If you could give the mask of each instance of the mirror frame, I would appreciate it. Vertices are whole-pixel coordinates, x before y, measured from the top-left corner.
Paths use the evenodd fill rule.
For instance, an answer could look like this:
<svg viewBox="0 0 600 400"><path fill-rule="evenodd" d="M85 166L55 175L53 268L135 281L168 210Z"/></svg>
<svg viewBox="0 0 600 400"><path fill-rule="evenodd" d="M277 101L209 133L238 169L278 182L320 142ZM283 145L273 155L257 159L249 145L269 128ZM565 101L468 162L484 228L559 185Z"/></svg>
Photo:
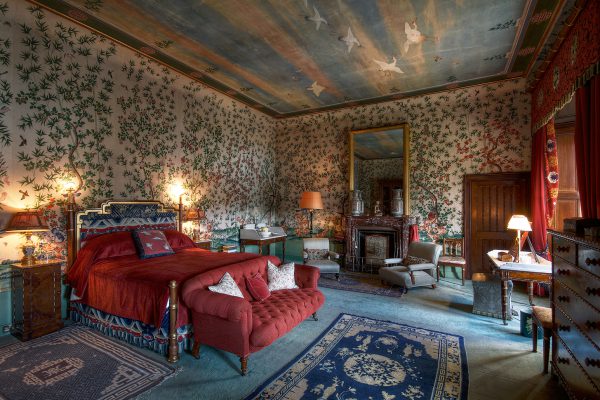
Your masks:
<svg viewBox="0 0 600 400"><path fill-rule="evenodd" d="M354 168L354 136L362 134L390 130L403 129L403 144L404 148L403 161L403 189L404 215L406 216L410 215L410 134L409 124L405 123L395 125L373 128L357 130L350 130L349 135L350 158L349 179L349 189L354 191L354 177L355 173Z"/></svg>

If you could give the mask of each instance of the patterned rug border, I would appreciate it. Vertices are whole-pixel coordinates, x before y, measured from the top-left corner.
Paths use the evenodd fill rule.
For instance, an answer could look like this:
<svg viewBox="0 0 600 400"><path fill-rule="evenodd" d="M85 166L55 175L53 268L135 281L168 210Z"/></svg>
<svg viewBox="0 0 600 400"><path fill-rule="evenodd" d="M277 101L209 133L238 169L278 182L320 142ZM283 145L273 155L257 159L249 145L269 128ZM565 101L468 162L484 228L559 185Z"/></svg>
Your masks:
<svg viewBox="0 0 600 400"><path fill-rule="evenodd" d="M318 286L329 289L346 291L358 293L373 294L371 295L384 296L394 298L401 298L404 294L403 288L399 287L384 287L382 286L378 289L389 291L386 293L377 293L376 291L372 291L361 289L354 289L338 287L335 287L335 284L329 285L319 285L325 280L321 280L323 279L329 280L331 278L326 278L320 277L318 281ZM377 279L375 274L372 278L368 276L370 274L364 274L353 272L342 272L341 279L345 275L350 277L355 276L364 276L373 279L375 282Z"/></svg>
<svg viewBox="0 0 600 400"><path fill-rule="evenodd" d="M251 400L256 398L261 392L282 375L290 368L310 351L318 342L322 340L337 323L345 316L370 319L376 321L400 325L415 329L423 329L435 333L455 336L459 340L461 352L461 357L465 360L461 367L461 376L464 377L461 386L461 392L468 395L464 398L468 398L469 379L468 374L468 361L465 344L463 336L451 333L425 328L421 328L398 322L353 314L349 313L340 313L326 328L324 331L319 334L317 338L313 340L310 344L289 362L268 378L250 394L243 399L246 400Z"/></svg>
<svg viewBox="0 0 600 400"><path fill-rule="evenodd" d="M115 347L119 347L121 351L127 355L127 359L120 362L128 363L132 358L137 357L141 359L140 361L146 366L151 363L153 369L157 371L164 370L165 375L154 381L129 393L124 399L132 399L150 391L167 380L176 376L182 371L182 367L175 367L152 358L139 352L140 348L112 337L107 336L88 326L81 324L71 324L55 332L24 342L19 341L0 346L0 352L4 351L8 351L12 348L26 347L28 351L32 346L36 347L36 341L50 341L64 335L73 335L81 334L94 336L97 341L101 341L106 347L99 347L97 342L95 346L90 346L82 337L76 337L79 343L90 347L91 350L102 352L118 360L110 350ZM7 397L4 397L0 393L0 399L11 400Z"/></svg>

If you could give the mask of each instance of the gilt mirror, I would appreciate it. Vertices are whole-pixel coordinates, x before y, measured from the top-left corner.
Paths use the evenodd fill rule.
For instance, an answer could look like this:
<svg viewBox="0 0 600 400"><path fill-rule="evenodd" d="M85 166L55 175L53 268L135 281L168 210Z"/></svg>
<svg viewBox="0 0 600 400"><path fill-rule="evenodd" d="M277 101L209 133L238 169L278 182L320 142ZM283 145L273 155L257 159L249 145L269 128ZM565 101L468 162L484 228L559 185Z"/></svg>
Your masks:
<svg viewBox="0 0 600 400"><path fill-rule="evenodd" d="M408 123L391 126L350 131L350 191L361 190L365 214L374 215L380 214L387 215L393 215L392 197L399 192L395 189L402 189L403 209L402 215L410 215L409 176L409 151L410 135Z"/></svg>

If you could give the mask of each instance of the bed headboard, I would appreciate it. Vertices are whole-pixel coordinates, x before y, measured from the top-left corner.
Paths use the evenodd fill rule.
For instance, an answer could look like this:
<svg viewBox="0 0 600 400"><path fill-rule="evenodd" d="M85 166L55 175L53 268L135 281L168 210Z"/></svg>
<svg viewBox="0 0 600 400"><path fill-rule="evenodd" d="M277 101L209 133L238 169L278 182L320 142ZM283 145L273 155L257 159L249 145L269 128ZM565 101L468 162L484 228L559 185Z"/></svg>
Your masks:
<svg viewBox="0 0 600 400"><path fill-rule="evenodd" d="M112 232L129 231L141 228L165 230L171 229L177 230L179 226L179 212L170 208L166 208L161 202L155 201L109 201L102 204L100 208L81 211L76 214L75 221L76 230L75 235L75 251L77 251L84 245L86 241L94 237Z"/></svg>

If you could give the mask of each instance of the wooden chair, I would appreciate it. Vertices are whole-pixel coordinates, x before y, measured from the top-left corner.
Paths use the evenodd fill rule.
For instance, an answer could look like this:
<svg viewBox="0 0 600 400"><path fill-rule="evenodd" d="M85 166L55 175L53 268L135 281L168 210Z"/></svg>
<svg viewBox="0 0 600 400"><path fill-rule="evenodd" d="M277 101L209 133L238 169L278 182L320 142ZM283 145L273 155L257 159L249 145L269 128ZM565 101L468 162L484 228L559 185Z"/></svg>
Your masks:
<svg viewBox="0 0 600 400"><path fill-rule="evenodd" d="M464 287L465 281L465 277L466 261L464 257L464 238L443 238L442 253L438 261L437 276L437 282L440 278L440 271L441 267L444 267L444 278L445 276L445 267L452 267L461 269L462 284Z"/></svg>
<svg viewBox="0 0 600 400"><path fill-rule="evenodd" d="M533 306L532 309L532 328L533 352L537 352L538 326L543 327L543 373L548 374L549 351L550 347L550 339L552 335L552 309L547 307Z"/></svg>

